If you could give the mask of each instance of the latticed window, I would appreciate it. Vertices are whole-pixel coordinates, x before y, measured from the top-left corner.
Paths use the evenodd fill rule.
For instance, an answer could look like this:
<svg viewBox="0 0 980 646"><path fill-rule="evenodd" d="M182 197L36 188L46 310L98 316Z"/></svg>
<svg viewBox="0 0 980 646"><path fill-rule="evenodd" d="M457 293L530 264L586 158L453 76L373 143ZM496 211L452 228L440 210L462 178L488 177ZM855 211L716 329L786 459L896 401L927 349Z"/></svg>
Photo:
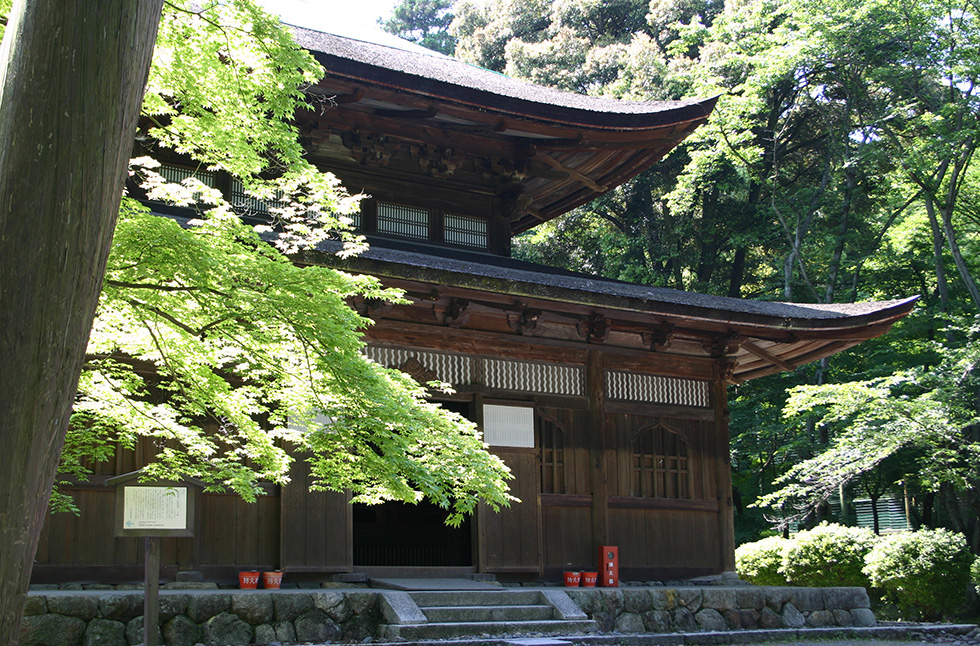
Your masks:
<svg viewBox="0 0 980 646"><path fill-rule="evenodd" d="M416 239L425 240L429 239L429 210L425 209L379 202L377 206L377 233L387 234Z"/></svg>
<svg viewBox="0 0 980 646"><path fill-rule="evenodd" d="M661 498L687 499L691 497L689 446L681 435L661 425L641 429L634 437L632 444L632 465L631 496Z"/></svg>
<svg viewBox="0 0 980 646"><path fill-rule="evenodd" d="M487 219L446 213L444 217L444 239L446 243L483 249L487 248Z"/></svg>
<svg viewBox="0 0 980 646"><path fill-rule="evenodd" d="M539 417L541 460L541 493L567 494L565 473L564 433L562 428L554 421L545 417Z"/></svg>

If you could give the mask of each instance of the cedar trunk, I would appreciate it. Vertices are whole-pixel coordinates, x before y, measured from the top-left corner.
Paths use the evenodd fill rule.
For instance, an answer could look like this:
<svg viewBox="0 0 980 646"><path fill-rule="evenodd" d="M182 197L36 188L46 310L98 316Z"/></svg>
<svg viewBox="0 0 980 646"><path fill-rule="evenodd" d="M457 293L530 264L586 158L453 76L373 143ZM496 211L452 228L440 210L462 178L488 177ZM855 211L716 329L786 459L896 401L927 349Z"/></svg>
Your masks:
<svg viewBox="0 0 980 646"><path fill-rule="evenodd" d="M37 542L56 470L99 293L123 186L126 168L161 12L162 0L16 0L0 52L0 362L0 445L3 449L3 465L0 469L0 644L16 644Z"/></svg>

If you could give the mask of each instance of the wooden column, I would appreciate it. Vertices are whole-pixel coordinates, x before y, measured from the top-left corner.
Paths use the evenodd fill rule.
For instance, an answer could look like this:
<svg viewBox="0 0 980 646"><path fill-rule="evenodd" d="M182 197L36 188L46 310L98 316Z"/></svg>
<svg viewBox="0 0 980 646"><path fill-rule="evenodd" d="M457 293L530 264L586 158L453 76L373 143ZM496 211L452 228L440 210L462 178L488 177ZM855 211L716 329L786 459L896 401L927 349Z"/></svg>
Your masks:
<svg viewBox="0 0 980 646"><path fill-rule="evenodd" d="M720 534L719 538L720 556L723 572L735 572L734 510L733 506L729 422L729 411L727 399L727 378L734 366L732 358L718 359L716 373L712 383L712 402L715 415L714 430L712 441L712 451L714 455L716 486L719 504L719 520Z"/></svg>
<svg viewBox="0 0 980 646"><path fill-rule="evenodd" d="M144 601L143 642L144 646L157 646L159 642L157 633L158 629L159 607L159 576L161 556L161 540L159 536L145 537L145 554L144 558L145 576Z"/></svg>
<svg viewBox="0 0 980 646"><path fill-rule="evenodd" d="M592 498L591 530L594 554L599 545L609 545L608 485L606 453L608 449L608 442L605 431L605 407L604 354L599 350L589 350L586 374L586 391L588 398L589 461Z"/></svg>

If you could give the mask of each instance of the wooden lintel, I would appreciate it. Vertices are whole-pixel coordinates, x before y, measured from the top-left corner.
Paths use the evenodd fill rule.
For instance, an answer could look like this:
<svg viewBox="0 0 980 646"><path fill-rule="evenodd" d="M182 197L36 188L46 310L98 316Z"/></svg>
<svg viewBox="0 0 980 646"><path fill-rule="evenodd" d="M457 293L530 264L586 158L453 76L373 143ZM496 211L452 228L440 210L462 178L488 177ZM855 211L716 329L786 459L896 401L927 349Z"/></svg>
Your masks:
<svg viewBox="0 0 980 646"><path fill-rule="evenodd" d="M398 119L404 119L417 120L433 118L438 114L438 109L434 107L430 107L427 109L418 109L402 110L378 108L373 111L376 116Z"/></svg>
<svg viewBox="0 0 980 646"><path fill-rule="evenodd" d="M796 366L783 360L748 340L743 340L740 346L752 354L764 360L772 363L787 371L792 371L796 369Z"/></svg>
<svg viewBox="0 0 980 646"><path fill-rule="evenodd" d="M590 178L576 170L568 167L544 152L538 151L532 159L540 161L554 169L569 173L568 175L591 189L598 192L605 192L607 187L596 182Z"/></svg>

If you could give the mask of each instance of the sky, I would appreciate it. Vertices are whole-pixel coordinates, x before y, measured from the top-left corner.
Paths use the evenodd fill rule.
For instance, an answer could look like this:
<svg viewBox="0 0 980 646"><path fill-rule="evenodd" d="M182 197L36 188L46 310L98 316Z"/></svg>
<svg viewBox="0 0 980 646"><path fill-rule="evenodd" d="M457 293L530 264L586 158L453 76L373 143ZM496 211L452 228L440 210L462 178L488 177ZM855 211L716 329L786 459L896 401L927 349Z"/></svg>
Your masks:
<svg viewBox="0 0 980 646"><path fill-rule="evenodd" d="M268 11L279 14L284 22L322 31L331 31L340 28L370 27L375 25L378 18L387 18L398 0L258 0Z"/></svg>

